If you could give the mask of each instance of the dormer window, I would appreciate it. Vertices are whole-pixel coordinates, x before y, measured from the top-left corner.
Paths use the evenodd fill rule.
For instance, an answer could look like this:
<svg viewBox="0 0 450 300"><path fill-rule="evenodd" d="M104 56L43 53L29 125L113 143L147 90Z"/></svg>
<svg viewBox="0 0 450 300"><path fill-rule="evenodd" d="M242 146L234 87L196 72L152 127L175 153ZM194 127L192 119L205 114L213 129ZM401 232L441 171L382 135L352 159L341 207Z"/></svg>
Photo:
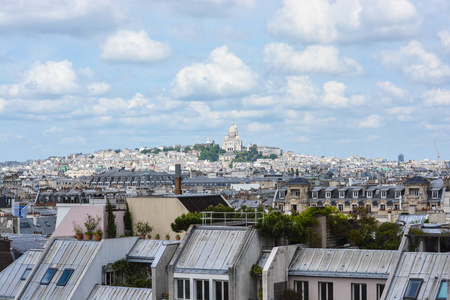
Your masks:
<svg viewBox="0 0 450 300"><path fill-rule="evenodd" d="M285 195L285 192L284 191L280 191L280 195L279 193L280 197L280 199L284 199Z"/></svg>
<svg viewBox="0 0 450 300"><path fill-rule="evenodd" d="M325 194L326 199L327 198L331 198L331 192L327 191Z"/></svg>
<svg viewBox="0 0 450 300"><path fill-rule="evenodd" d="M433 199L437 199L438 197L439 191L432 191L432 197Z"/></svg>
<svg viewBox="0 0 450 300"><path fill-rule="evenodd" d="M399 198L401 195L401 191L395 191L395 198Z"/></svg>
<svg viewBox="0 0 450 300"><path fill-rule="evenodd" d="M345 191L339 191L339 198L344 198L345 196Z"/></svg>
<svg viewBox="0 0 450 300"><path fill-rule="evenodd" d="M359 192L357 191L353 191L353 198L358 198L358 196Z"/></svg>
<svg viewBox="0 0 450 300"><path fill-rule="evenodd" d="M373 191L367 191L367 198L372 198L373 194Z"/></svg>
<svg viewBox="0 0 450 300"><path fill-rule="evenodd" d="M384 190L382 191L381 192L381 198L386 198L387 196L387 192L388 191Z"/></svg>
<svg viewBox="0 0 450 300"><path fill-rule="evenodd" d="M313 199L317 199L318 197L318 192L317 191L313 191L312 193L312 197Z"/></svg>
<svg viewBox="0 0 450 300"><path fill-rule="evenodd" d="M417 188L413 188L411 189L410 190L410 195L415 196L419 196L419 189Z"/></svg>

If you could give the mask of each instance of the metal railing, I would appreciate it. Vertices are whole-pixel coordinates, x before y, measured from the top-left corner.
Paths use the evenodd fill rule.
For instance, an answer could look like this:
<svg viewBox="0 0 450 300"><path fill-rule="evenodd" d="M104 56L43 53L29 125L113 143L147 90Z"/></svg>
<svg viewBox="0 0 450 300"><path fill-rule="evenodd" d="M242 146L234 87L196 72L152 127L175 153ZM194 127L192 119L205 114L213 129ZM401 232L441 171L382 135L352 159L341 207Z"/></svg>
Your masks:
<svg viewBox="0 0 450 300"><path fill-rule="evenodd" d="M243 226L256 225L260 220L264 222L264 212L211 212L207 211L205 212L201 212L202 225L215 226L239 226L237 225Z"/></svg>

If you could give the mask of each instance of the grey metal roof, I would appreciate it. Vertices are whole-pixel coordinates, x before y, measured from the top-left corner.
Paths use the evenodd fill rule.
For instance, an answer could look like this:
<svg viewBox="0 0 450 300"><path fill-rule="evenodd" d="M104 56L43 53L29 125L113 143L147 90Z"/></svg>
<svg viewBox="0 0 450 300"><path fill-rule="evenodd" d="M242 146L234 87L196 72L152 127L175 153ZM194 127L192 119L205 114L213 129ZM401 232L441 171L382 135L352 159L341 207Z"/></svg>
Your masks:
<svg viewBox="0 0 450 300"><path fill-rule="evenodd" d="M427 215L425 214L417 214L415 215L400 215L397 221L397 223L401 222L405 222L405 226L407 224L424 224L425 220L427 219Z"/></svg>
<svg viewBox="0 0 450 300"><path fill-rule="evenodd" d="M423 279L422 284L419 290L417 299L435 299L440 285L441 280L447 280L450 276L450 253L409 252L405 252L401 258L395 273L391 275L392 281L390 287L386 292L386 299L402 299L410 279Z"/></svg>
<svg viewBox="0 0 450 300"><path fill-rule="evenodd" d="M127 260L132 261L152 262L156 257L161 255L165 249L167 244L172 243L174 241L158 240L149 240L139 239L127 255Z"/></svg>
<svg viewBox="0 0 450 300"><path fill-rule="evenodd" d="M108 286L96 285L89 296L87 300L116 300L114 299L121 300L132 300L136 299L145 300L145 299L152 300L152 289L138 288L128 287Z"/></svg>
<svg viewBox="0 0 450 300"><path fill-rule="evenodd" d="M34 222L33 218L25 218L20 220L20 233L23 234L33 234L39 232L43 235L50 235L54 232L56 225L56 216L48 216L46 217L36 217L36 224L34 224Z"/></svg>
<svg viewBox="0 0 450 300"><path fill-rule="evenodd" d="M1 272L0 273L0 298L15 297L22 286L26 282L20 279L27 268L33 268L37 263L42 253L42 250L31 250L28 251Z"/></svg>
<svg viewBox="0 0 450 300"><path fill-rule="evenodd" d="M321 276L365 278L378 278L383 279L388 277L389 273L394 266L393 262L393 258L396 251L386 250L370 250L348 249L310 249L302 249L298 256L294 258L289 268L289 275L308 276Z"/></svg>
<svg viewBox="0 0 450 300"><path fill-rule="evenodd" d="M12 241L12 248L13 250L22 254L31 249L42 249L47 242L49 238L46 237L41 235L35 234L2 234L2 236L7 237L8 237L8 239Z"/></svg>
<svg viewBox="0 0 450 300"><path fill-rule="evenodd" d="M215 272L225 274L228 272L228 268L232 266L234 261L235 257L239 252L245 239L246 234L249 229L245 227L197 227L192 230L179 255L175 264L175 272L196 273L210 273Z"/></svg>
<svg viewBox="0 0 450 300"><path fill-rule="evenodd" d="M30 274L31 278L27 281L27 285L22 295L22 299L67 299L70 293L82 276L81 275L90 265L92 259L100 248L102 243L97 242L66 240L55 240L52 244L35 271ZM57 286L56 283L59 279L65 268L75 269L65 286ZM41 281L48 268L58 268L49 284L45 285L40 284Z"/></svg>

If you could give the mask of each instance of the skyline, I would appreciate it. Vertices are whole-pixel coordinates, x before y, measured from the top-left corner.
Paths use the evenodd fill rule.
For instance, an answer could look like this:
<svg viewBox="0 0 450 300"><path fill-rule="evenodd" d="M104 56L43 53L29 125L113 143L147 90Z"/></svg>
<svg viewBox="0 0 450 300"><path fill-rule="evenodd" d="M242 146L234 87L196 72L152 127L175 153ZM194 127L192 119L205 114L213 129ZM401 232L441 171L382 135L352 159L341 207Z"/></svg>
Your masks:
<svg viewBox="0 0 450 300"><path fill-rule="evenodd" d="M278 147L286 151L318 156L347 157L353 155L394 160L403 152L406 160L436 159L435 139L442 159L448 160L450 153L449 125L450 87L450 25L445 21L450 11L450 3L438 0L424 2L403 0L361 1L354 0L316 1L193 0L188 4L181 0L161 1L55 1L48 0L15 2L0 0L0 32L2 36L0 47L0 161L35 159L108 149L184 145L204 143L208 137L220 145L232 121L236 122L243 142Z"/></svg>

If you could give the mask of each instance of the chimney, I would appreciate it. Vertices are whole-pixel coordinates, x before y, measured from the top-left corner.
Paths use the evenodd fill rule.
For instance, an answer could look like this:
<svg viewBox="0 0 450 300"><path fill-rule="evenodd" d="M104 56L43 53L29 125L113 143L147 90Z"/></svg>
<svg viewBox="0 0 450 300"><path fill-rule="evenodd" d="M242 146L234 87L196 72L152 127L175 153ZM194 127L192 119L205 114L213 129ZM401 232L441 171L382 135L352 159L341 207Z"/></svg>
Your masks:
<svg viewBox="0 0 450 300"><path fill-rule="evenodd" d="M175 164L175 192L173 192L177 195L181 195L182 194L181 185L181 165L179 164Z"/></svg>

